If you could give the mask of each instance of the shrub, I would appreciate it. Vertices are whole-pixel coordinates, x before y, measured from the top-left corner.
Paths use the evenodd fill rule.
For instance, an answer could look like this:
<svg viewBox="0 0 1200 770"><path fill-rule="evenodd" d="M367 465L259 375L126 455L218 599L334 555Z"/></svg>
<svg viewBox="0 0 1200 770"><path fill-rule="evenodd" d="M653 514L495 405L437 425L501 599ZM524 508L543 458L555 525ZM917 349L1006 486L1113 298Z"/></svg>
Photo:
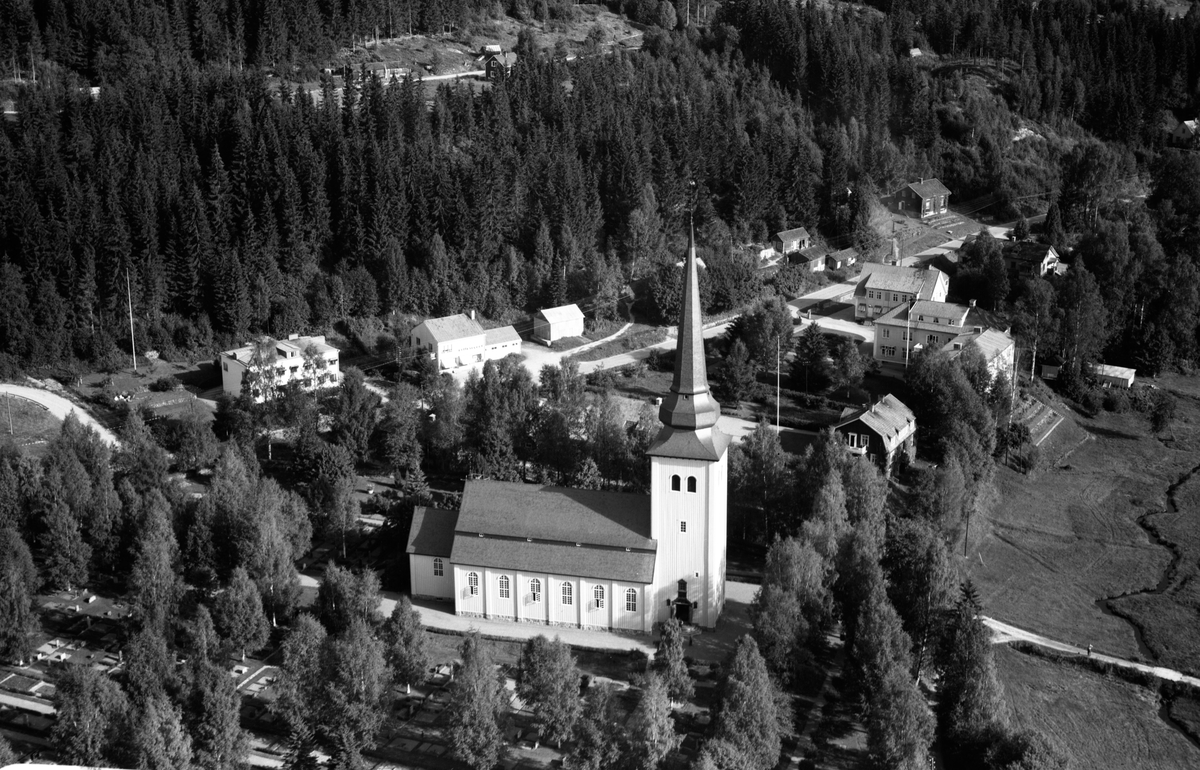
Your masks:
<svg viewBox="0 0 1200 770"><path fill-rule="evenodd" d="M148 389L154 392L168 392L175 389L181 385L181 381L173 375L167 375L157 379L148 386Z"/></svg>
<svg viewBox="0 0 1200 770"><path fill-rule="evenodd" d="M1117 413L1124 413L1130 411L1130 398L1124 390L1114 389L1108 389L1105 393L1103 399L1103 406L1105 410Z"/></svg>

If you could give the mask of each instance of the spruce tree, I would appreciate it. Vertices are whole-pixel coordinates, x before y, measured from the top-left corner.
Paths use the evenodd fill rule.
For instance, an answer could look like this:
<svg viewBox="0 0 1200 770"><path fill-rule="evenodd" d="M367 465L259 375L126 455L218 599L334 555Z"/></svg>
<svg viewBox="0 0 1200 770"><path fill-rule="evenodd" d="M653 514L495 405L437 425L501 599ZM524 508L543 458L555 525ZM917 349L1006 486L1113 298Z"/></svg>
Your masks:
<svg viewBox="0 0 1200 770"><path fill-rule="evenodd" d="M693 696L693 685L685 659L684 648L684 627L678 618L672 617L660 624L660 638L652 669L658 675L672 702L680 702L688 700Z"/></svg>
<svg viewBox="0 0 1200 770"><path fill-rule="evenodd" d="M18 532L10 526L0 526L0 661L21 663L32 655L34 635L40 626L36 612L37 574L30 551Z"/></svg>
<svg viewBox="0 0 1200 770"><path fill-rule="evenodd" d="M745 635L739 639L727 668L721 690L722 698L716 720L714 739L727 741L738 748L750 761L749 766L757 770L767 770L775 766L779 759L782 735L790 723L786 711L781 709L782 698L752 637Z"/></svg>
<svg viewBox="0 0 1200 770"><path fill-rule="evenodd" d="M403 594L397 601L392 613L384 624L382 635L385 646L385 650L394 681L398 684L403 684L407 690L414 684L422 684L426 679L430 662L425 629L422 625L419 613L414 609L408 596Z"/></svg>

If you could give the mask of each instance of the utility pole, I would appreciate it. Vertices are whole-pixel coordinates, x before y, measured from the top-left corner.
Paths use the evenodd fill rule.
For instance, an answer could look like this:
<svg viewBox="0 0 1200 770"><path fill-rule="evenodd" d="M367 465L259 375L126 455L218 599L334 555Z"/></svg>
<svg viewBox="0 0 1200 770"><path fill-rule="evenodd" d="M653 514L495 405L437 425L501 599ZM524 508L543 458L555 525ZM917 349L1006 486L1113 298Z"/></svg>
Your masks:
<svg viewBox="0 0 1200 770"><path fill-rule="evenodd" d="M780 392L781 344L781 339L777 337L777 368L776 372L777 378L776 409L776 428L778 434L780 431Z"/></svg>
<svg viewBox="0 0 1200 770"><path fill-rule="evenodd" d="M10 436L14 434L11 407L11 391L5 390L8 415L9 431Z"/></svg>
<svg viewBox="0 0 1200 770"><path fill-rule="evenodd" d="M127 290L127 298L131 340L131 353L134 372L137 372L136 353L136 345L134 333L134 324L132 312L131 296L130 281L128 268L126 268Z"/></svg>

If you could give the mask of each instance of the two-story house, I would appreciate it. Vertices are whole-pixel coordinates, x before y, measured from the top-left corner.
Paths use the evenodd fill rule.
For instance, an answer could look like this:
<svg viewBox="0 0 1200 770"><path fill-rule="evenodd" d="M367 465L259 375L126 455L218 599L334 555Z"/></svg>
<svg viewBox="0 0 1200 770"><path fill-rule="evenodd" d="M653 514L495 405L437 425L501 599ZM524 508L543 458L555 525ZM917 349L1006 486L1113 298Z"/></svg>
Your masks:
<svg viewBox="0 0 1200 770"><path fill-rule="evenodd" d="M1043 277L1050 273L1062 274L1067 266L1061 262L1059 254L1053 246L1029 241L1005 243L1001 253L1005 264L1009 271L1023 278L1032 276Z"/></svg>
<svg viewBox="0 0 1200 770"><path fill-rule="evenodd" d="M840 421L834 426L834 431L846 445L851 453L863 456L879 467L885 476L890 475L896 459L902 453L911 461L915 453L916 420L913 412L893 395L889 394L878 402L861 410L845 409Z"/></svg>
<svg viewBox="0 0 1200 770"><path fill-rule="evenodd" d="M906 303L921 300L943 302L948 294L949 278L942 271L929 267L907 267L869 263L864 265L854 292L855 318L861 321L877 319L893 309Z"/></svg>
<svg viewBox="0 0 1200 770"><path fill-rule="evenodd" d="M945 213L948 209L948 203L951 191L937 179L923 179L916 183L908 184L897 192L894 197L897 209L902 212L909 212L922 219Z"/></svg>
<svg viewBox="0 0 1200 770"><path fill-rule="evenodd" d="M475 319L473 310L471 315L462 314L426 320L413 329L410 338L410 348L429 354L436 362L439 369L448 369L490 360L497 360L520 350L521 339L512 326L499 327L485 331Z"/></svg>
<svg viewBox="0 0 1200 770"><path fill-rule="evenodd" d="M257 404L266 401L278 388L296 381L306 390L335 387L341 383L342 377L339 366L339 351L327 344L323 335L303 336L292 334L285 340L278 340L268 337L232 350L222 352L219 358L223 393L238 398L245 388Z"/></svg>
<svg viewBox="0 0 1200 770"><path fill-rule="evenodd" d="M925 300L918 300L897 306L875 320L874 359L882 363L906 366L917 351L927 348L940 349L950 344L965 331L969 307L950 303Z"/></svg>

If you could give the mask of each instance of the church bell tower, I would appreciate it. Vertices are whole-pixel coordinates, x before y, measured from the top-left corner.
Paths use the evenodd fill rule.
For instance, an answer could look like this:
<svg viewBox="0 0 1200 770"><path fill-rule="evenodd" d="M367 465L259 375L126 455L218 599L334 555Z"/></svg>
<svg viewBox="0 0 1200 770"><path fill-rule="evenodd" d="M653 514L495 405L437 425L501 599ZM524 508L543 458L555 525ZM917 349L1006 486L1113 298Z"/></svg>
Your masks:
<svg viewBox="0 0 1200 770"><path fill-rule="evenodd" d="M721 408L709 389L705 364L694 228L690 228L688 252L683 265L684 276L673 383L658 412L663 426L648 452L651 463L651 537L657 541L654 584L657 610L655 621L674 616L687 623L713 629L722 611L725 598L728 475L727 448L730 439L716 427Z"/></svg>

